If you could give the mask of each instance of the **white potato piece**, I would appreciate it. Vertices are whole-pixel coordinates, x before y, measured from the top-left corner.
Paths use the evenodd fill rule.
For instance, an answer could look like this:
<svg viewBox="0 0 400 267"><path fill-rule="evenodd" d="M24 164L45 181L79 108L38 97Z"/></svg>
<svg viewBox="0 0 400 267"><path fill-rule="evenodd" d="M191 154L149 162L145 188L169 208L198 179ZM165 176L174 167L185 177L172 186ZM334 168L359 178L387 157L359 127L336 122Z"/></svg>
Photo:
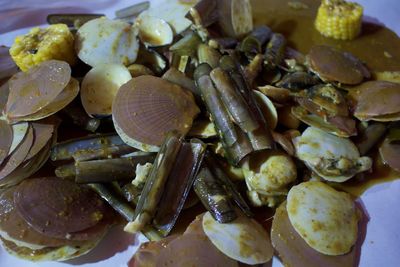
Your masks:
<svg viewBox="0 0 400 267"><path fill-rule="evenodd" d="M94 67L87 73L82 82L81 93L81 102L86 112L91 116L95 115L106 116L112 114L112 104L119 88L132 78L128 68L121 64L102 64Z"/></svg>
<svg viewBox="0 0 400 267"><path fill-rule="evenodd" d="M287 209L290 221L296 231L306 242L310 246L317 251L326 255L342 255L348 253L357 240L358 228L358 216L356 207L349 194L337 191L331 187L319 181L309 181L300 184L291 188L287 198Z"/></svg>
<svg viewBox="0 0 400 267"><path fill-rule="evenodd" d="M167 45L172 43L174 35L173 31L170 25L164 20L156 17L150 16L142 16L134 22L138 25L139 31L139 36L142 42L149 46L154 47Z"/></svg>
<svg viewBox="0 0 400 267"><path fill-rule="evenodd" d="M306 165L320 176L326 180L334 182L343 182L351 178L358 173L370 169L372 165L372 160L368 157L360 157L360 154L357 148L349 139L336 136L314 127L308 127L302 134L302 135L293 139L296 151L296 156L300 159L305 162Z"/></svg>
<svg viewBox="0 0 400 267"><path fill-rule="evenodd" d="M202 223L204 232L213 244L223 253L229 257L243 263L252 265L265 263L271 260L273 254L273 250L269 235L263 227L254 220L246 217L243 215L238 217L237 219L230 223L225 223L221 224L214 220L211 214L208 211L203 217Z"/></svg>
<svg viewBox="0 0 400 267"><path fill-rule="evenodd" d="M118 20L111 20L105 17L101 17L90 21L81 26L76 35L75 46L78 56L85 63L93 67L102 64L107 64L114 63L127 65L131 64L136 60L139 48L138 31L137 27L133 26L128 23Z"/></svg>

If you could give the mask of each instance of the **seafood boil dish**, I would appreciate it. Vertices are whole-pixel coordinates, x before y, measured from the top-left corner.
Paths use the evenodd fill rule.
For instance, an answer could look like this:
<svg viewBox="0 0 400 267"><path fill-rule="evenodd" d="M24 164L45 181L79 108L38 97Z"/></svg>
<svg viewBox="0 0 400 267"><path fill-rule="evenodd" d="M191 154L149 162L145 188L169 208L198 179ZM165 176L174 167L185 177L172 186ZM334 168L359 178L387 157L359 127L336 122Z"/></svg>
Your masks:
<svg viewBox="0 0 400 267"><path fill-rule="evenodd" d="M66 261L91 253L116 227L127 236L144 236L146 241L130 252L131 258L122 264L130 267L175 266L272 266L272 260L294 267L360 267L360 251L366 235L368 212L360 197L372 185L400 178L400 38L389 29L363 20L363 5L343 0L308 0L290 1L268 0L158 0L141 2L116 11L114 18L99 14L49 14L46 25L32 28L25 34L19 35L9 47L0 46L0 249L22 260L35 262Z"/></svg>

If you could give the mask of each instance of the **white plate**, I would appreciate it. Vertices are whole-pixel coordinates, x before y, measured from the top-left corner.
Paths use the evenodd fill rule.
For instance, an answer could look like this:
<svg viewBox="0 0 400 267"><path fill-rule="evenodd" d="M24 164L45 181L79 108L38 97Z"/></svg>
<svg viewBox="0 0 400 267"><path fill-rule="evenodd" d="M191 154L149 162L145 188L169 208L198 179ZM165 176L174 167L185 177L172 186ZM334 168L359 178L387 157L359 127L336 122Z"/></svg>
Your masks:
<svg viewBox="0 0 400 267"><path fill-rule="evenodd" d="M360 267L374 267L378 266L391 267L400 266L400 259L399 255L400 243L399 225L400 221L400 179L387 183L376 185L365 192L361 198L369 215L369 219L366 236L361 249ZM140 1L92 0L69 1L27 0L0 0L0 45L6 45L10 46L16 35L26 32L29 27L39 24L46 23L44 19L48 13L65 12L76 10L83 12L88 11L105 14L110 17L114 18L114 11ZM0 267L63 267L75 265L90 267L94 266L105 267L116 267L125 266L141 242L145 240L143 236L137 237L124 234L121 229L114 229L108 235L94 250L87 255L71 261L60 263L53 262L35 263L19 260L7 254L4 249L0 247ZM376 18L400 35L400 0L356 0L363 5L365 15L372 18ZM273 258L272 267L278 267L282 266L277 258ZM10 12L6 10L12 8L21 10L24 6L30 8L23 11ZM20 30L11 27L16 25L27 28ZM25 13L30 15L23 19ZM4 33L7 29L8 33Z"/></svg>

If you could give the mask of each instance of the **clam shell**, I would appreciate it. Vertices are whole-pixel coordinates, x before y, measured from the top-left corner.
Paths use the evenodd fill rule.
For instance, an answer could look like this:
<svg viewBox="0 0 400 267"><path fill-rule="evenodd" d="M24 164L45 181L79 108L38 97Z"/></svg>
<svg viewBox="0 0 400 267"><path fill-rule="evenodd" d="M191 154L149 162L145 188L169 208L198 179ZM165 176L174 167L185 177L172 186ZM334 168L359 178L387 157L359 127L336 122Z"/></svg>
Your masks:
<svg viewBox="0 0 400 267"><path fill-rule="evenodd" d="M24 139L29 129L29 123L25 122L20 122L22 123L19 123L12 125L12 132L13 134L11 146L8 153L9 155L13 153L14 151Z"/></svg>
<svg viewBox="0 0 400 267"><path fill-rule="evenodd" d="M181 135L185 135L191 128L194 117L199 113L199 109L196 105L192 94L179 86L157 77L147 75L134 78L120 88L114 101L113 108L113 120L117 131L123 140L135 147L147 151L157 151L169 131L175 131ZM144 146L137 144L146 144Z"/></svg>
<svg viewBox="0 0 400 267"><path fill-rule="evenodd" d="M274 129L275 129L278 123L278 115L277 110L274 105L273 103L267 96L260 92L256 90L252 91L254 92L255 98L267 122L268 127L273 130Z"/></svg>
<svg viewBox="0 0 400 267"><path fill-rule="evenodd" d="M306 242L311 247L321 253L328 255L342 255L348 253L357 240L358 228L358 221L357 210L354 203L349 194L337 191L322 182L313 181L304 182L296 186L292 187L288 194L287 201L287 209L290 222L296 231Z"/></svg>
<svg viewBox="0 0 400 267"><path fill-rule="evenodd" d="M293 139L296 151L296 156L303 161L306 165L320 176L326 180L334 182L343 182L349 179L358 173L370 169L372 165L372 160L367 157L360 157L360 154L356 146L349 139L336 136L314 127L308 127L302 134L302 135Z"/></svg>
<svg viewBox="0 0 400 267"><path fill-rule="evenodd" d="M337 82L345 84L352 84L352 85L361 83L365 78L369 78L370 74L367 68L363 65L361 61L351 54L346 52L339 51L332 47L324 45L316 45L311 48L308 57L308 62L311 69L318 74L321 79L327 82Z"/></svg>
<svg viewBox="0 0 400 267"><path fill-rule="evenodd" d="M156 1L151 1L151 5L149 9L141 13L138 17L138 20L145 16L149 16L156 17L162 19L168 23L172 28L175 35L179 34L189 27L193 23L184 16L189 12L190 8L196 4L199 0L189 0L185 1L177 0L167 0L169 1L161 0L154 0Z"/></svg>
<svg viewBox="0 0 400 267"><path fill-rule="evenodd" d="M12 127L8 125L5 121L1 120L0 121L0 166L2 163L8 155L13 141L13 131Z"/></svg>
<svg viewBox="0 0 400 267"><path fill-rule="evenodd" d="M272 259L273 251L268 232L259 224L255 220L248 218L243 215L239 216L236 220L230 223L219 223L216 221L208 211L203 217L202 223L205 234L216 247L227 256L243 263L252 265L265 263Z"/></svg>
<svg viewBox="0 0 400 267"><path fill-rule="evenodd" d="M358 86L352 89L349 94L349 98L354 102L354 116L363 121L374 120L380 120L384 121L397 120L400 118L400 84L384 81L369 81Z"/></svg>
<svg viewBox="0 0 400 267"><path fill-rule="evenodd" d="M283 202L276 211L273 219L271 233L271 241L279 257L285 266L310 267L318 267L323 266L328 267L332 267L355 266L357 261L357 250L353 249L348 254L337 256L330 256L322 254L310 247L296 231L290 222L286 208L286 202Z"/></svg>
<svg viewBox="0 0 400 267"><path fill-rule="evenodd" d="M28 131L24 139L23 140L15 150L9 157L5 163L0 171L0 187L3 183L4 182L2 180L10 174L22 164L28 154L30 149L32 146L34 137L33 135L33 131L32 127L29 127Z"/></svg>
<svg viewBox="0 0 400 267"><path fill-rule="evenodd" d="M132 26L128 23L118 20L111 20L105 17L92 20L86 23L78 30L75 41L75 45L78 56L83 62L93 67L100 64L107 64L112 63L128 65L134 62L137 57L139 46L139 42L137 37L138 33L137 28Z"/></svg>
<svg viewBox="0 0 400 267"><path fill-rule="evenodd" d="M71 78L68 84L56 98L50 103L37 112L27 116L19 118L19 119L27 121L34 121L42 119L51 116L65 107L75 99L79 92L79 83L75 78Z"/></svg>
<svg viewBox="0 0 400 267"><path fill-rule="evenodd" d="M173 31L170 26L165 20L155 17L147 15L148 16L142 16L135 21L138 26L139 30L139 37L143 43L149 46L154 47L167 45L172 43L174 35Z"/></svg>
<svg viewBox="0 0 400 267"><path fill-rule="evenodd" d="M10 92L5 111L8 118L14 119L20 117L24 117L39 111L51 103L63 90L67 85L70 80L71 74L71 69L67 62L55 60L50 60L44 62L37 66L32 68L27 73L20 72L15 75L9 80Z"/></svg>
<svg viewBox="0 0 400 267"><path fill-rule="evenodd" d="M124 66L120 64L103 64L96 66L89 71L83 79L80 93L82 105L87 113L91 116L95 115L106 116L111 115L112 111L112 104L119 88L124 84L129 81L132 77L128 69Z"/></svg>

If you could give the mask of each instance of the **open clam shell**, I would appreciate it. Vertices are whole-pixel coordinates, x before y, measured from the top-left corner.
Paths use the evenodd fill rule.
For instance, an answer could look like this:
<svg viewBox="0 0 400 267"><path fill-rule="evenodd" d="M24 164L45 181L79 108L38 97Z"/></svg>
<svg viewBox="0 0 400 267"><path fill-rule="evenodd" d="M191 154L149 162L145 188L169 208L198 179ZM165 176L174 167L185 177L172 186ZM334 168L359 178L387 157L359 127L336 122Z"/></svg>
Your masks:
<svg viewBox="0 0 400 267"><path fill-rule="evenodd" d="M316 73L323 80L327 82L336 82L353 85L361 83L366 78L370 78L370 73L358 58L347 52L343 52L329 46L323 45L317 45L312 47L308 55L308 64L312 71Z"/></svg>
<svg viewBox="0 0 400 267"><path fill-rule="evenodd" d="M25 73L20 71L9 80L10 92L5 110L6 116L11 119L27 116L39 111L51 103L64 89L70 81L71 73L71 69L67 62L55 60L50 60L44 62Z"/></svg>
<svg viewBox="0 0 400 267"><path fill-rule="evenodd" d="M99 115L102 116L107 116L112 114L112 104L119 88L132 78L130 72L124 65L118 64L103 64L94 67L87 73L82 82L81 91L80 95L82 104L86 112L91 116Z"/></svg>
<svg viewBox="0 0 400 267"><path fill-rule="evenodd" d="M294 138L293 142L296 150L296 155L300 160L304 161L306 165L320 176L326 180L334 182L343 182L349 179L358 173L368 170L372 167L372 160L368 157L360 157L360 154L357 148L349 139L336 136L314 127L309 127L303 132L301 136Z"/></svg>
<svg viewBox="0 0 400 267"><path fill-rule="evenodd" d="M32 129L33 127L34 137L34 141L32 146L28 154L25 159L25 161L29 160L36 156L49 142L51 140L56 129L56 127L55 123L37 122L33 122L35 123L31 123Z"/></svg>
<svg viewBox="0 0 400 267"><path fill-rule="evenodd" d="M139 37L143 43L147 44L146 45L154 47L167 45L172 43L174 35L173 31L168 23L164 20L157 17L146 15L148 16L142 16L134 22L138 25L139 31Z"/></svg>
<svg viewBox="0 0 400 267"><path fill-rule="evenodd" d="M349 93L349 97L352 103L353 101L354 116L363 121L373 120L378 121L393 121L400 120L400 84L384 81L370 81L353 88Z"/></svg>
<svg viewBox="0 0 400 267"><path fill-rule="evenodd" d="M9 93L9 85L8 81L6 82L0 86L0 114L4 112L3 111L6 105ZM1 85L1 80L0 83Z"/></svg>
<svg viewBox="0 0 400 267"><path fill-rule="evenodd" d="M18 72L18 68L14 61L12 59L9 53L9 47L4 46L0 46L0 80L11 76Z"/></svg>
<svg viewBox="0 0 400 267"><path fill-rule="evenodd" d="M179 86L157 77L145 75L135 78L131 80L120 88L115 98L113 105L113 119L116 130L122 139L128 144L136 148L146 151L157 151L169 131L175 131L181 135L185 135L191 128L194 117L199 113L199 109L195 103L193 95L188 91Z"/></svg>
<svg viewBox="0 0 400 267"><path fill-rule="evenodd" d="M86 23L78 30L75 41L75 46L79 58L87 64L93 67L100 64L114 63L128 65L134 62L137 57L139 46L139 42L137 37L138 33L137 28L125 22L118 20L111 20L105 17L101 17L90 21Z"/></svg>
<svg viewBox="0 0 400 267"><path fill-rule="evenodd" d="M0 142L0 166L2 163L8 155L13 139L13 131L12 127L8 125L5 121L0 120L0 137L1 135Z"/></svg>

